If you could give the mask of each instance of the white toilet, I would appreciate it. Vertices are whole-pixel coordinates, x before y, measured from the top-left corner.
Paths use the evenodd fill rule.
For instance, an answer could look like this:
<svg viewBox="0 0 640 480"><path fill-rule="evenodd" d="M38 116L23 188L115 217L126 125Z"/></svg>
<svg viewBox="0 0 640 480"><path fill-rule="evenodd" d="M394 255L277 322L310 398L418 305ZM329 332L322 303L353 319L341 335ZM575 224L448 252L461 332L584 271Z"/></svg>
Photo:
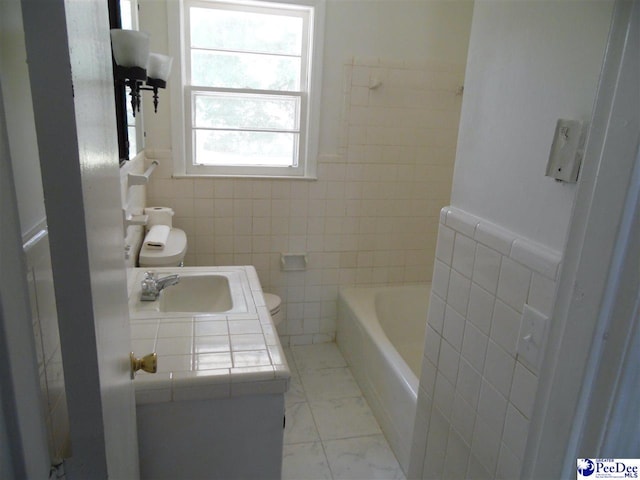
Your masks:
<svg viewBox="0 0 640 480"><path fill-rule="evenodd" d="M283 319L283 314L281 310L281 298L277 295L269 293L264 293L265 302L269 311L275 326L279 325Z"/></svg>
<svg viewBox="0 0 640 480"><path fill-rule="evenodd" d="M143 244L140 250L138 261L139 267L161 267L182 266L187 249L187 239L184 231L176 228L172 228L169 233L165 246L161 249L154 248L150 248Z"/></svg>

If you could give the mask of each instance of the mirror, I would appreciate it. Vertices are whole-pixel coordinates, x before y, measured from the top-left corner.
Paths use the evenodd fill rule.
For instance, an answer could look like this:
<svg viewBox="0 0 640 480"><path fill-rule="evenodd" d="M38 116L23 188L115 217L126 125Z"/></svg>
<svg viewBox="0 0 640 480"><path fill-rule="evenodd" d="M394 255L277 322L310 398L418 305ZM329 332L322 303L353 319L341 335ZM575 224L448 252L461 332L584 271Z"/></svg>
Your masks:
<svg viewBox="0 0 640 480"><path fill-rule="evenodd" d="M119 162L121 167L128 160L132 158L144 148L142 121L142 115L134 116L130 102L127 101L128 97L127 87L116 82L114 77L114 87L119 154ZM108 0L110 28L138 29L137 11L137 0Z"/></svg>

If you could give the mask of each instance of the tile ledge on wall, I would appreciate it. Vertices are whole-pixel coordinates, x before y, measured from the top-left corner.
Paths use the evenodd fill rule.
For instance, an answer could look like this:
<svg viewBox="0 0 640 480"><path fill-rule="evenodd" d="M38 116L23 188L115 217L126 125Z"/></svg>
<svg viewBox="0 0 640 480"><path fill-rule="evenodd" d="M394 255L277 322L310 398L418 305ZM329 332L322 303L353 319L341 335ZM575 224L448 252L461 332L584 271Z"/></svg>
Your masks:
<svg viewBox="0 0 640 480"><path fill-rule="evenodd" d="M393 68L419 70L427 69L435 71L458 74L464 74L466 67L466 63L449 62L433 59L420 59L416 58L412 59L401 59L386 57L350 57L344 60L344 64L348 66L359 66L372 67Z"/></svg>
<svg viewBox="0 0 640 480"><path fill-rule="evenodd" d="M485 220L481 220L476 231L475 240L497 251L506 256L510 256L513 243L516 237L512 233Z"/></svg>
<svg viewBox="0 0 640 480"><path fill-rule="evenodd" d="M541 245L520 238L516 238L513 243L511 251L511 258L519 262L546 277L553 280L556 280L561 260L561 256L557 253L548 249Z"/></svg>
<svg viewBox="0 0 640 480"><path fill-rule="evenodd" d="M446 215L446 225L458 232L471 238L475 238L475 233L480 219L462 210L450 207Z"/></svg>
<svg viewBox="0 0 640 480"><path fill-rule="evenodd" d="M457 232L467 236L488 247L492 248L549 279L556 281L561 261L561 254L544 246L517 236L511 232L481 218L455 207L447 206L440 211L440 223L449 227Z"/></svg>

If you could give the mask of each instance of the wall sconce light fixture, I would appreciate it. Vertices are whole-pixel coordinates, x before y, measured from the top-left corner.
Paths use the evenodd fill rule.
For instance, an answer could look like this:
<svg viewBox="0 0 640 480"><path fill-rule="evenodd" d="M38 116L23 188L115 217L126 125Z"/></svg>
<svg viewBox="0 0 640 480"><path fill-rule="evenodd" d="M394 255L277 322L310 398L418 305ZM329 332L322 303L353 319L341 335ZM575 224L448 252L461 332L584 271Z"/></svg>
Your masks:
<svg viewBox="0 0 640 480"><path fill-rule="evenodd" d="M171 69L173 59L168 56L149 52L149 37L147 33L134 30L111 29L111 40L115 69L114 73L116 80L121 82L130 88L131 104L134 117L136 110L140 112L141 90L153 91L154 109L157 113L158 101L158 88L165 88Z"/></svg>

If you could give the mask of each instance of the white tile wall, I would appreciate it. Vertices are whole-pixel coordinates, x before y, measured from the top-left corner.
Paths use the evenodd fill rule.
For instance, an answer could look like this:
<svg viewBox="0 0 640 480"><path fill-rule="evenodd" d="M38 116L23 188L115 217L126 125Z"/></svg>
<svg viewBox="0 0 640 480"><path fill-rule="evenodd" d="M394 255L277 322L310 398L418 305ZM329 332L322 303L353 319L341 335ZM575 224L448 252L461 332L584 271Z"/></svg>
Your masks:
<svg viewBox="0 0 640 480"><path fill-rule="evenodd" d="M59 332L48 239L46 225L42 224L42 230L26 243L24 249L27 267L27 276L37 359L39 370L41 396L46 425L50 458L65 458L70 455L69 434L69 422L66 398Z"/></svg>
<svg viewBox="0 0 640 480"><path fill-rule="evenodd" d="M207 178L197 179L173 178L169 151L146 151L148 158L159 158L161 164L151 178L147 204L169 206L175 210L174 225L185 230L189 244L186 265L255 265L264 290L278 294L283 300L286 320L278 328L284 345L332 341L335 337L335 318L338 286L357 284L398 284L430 281L432 275L440 209L449 202L461 97L455 94L463 79L464 66L430 62L387 61L374 59L351 59L344 67L344 106L340 152L318 157L318 181ZM308 252L309 260L307 272L280 272L280 252ZM374 77L383 83L375 91L367 88Z"/></svg>
<svg viewBox="0 0 640 480"><path fill-rule="evenodd" d="M418 419L430 419L416 422L409 477L426 478L519 478L538 381L536 375L518 357L516 350L524 304L528 304L549 316L552 310L560 261L560 254L517 237L508 231L458 209L447 207L442 210L426 341L422 369L428 373L422 376L419 391L419 405L428 410L418 412Z"/></svg>

